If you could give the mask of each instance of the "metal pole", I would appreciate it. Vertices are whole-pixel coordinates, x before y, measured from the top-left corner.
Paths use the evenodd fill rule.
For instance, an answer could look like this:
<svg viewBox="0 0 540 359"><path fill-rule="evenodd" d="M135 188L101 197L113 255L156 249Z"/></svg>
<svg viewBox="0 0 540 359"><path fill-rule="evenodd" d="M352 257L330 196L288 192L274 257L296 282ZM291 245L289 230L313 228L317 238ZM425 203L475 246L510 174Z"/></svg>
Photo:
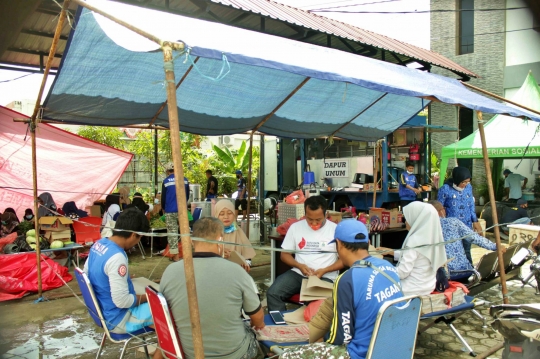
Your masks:
<svg viewBox="0 0 540 359"><path fill-rule="evenodd" d="M246 235L249 240L250 226L250 200L252 192L252 170L253 148L253 137L254 131L251 131L249 144L249 159L248 180L248 186L247 207L247 224Z"/></svg>
<svg viewBox="0 0 540 359"><path fill-rule="evenodd" d="M204 359L204 353L197 296L192 253L192 241L189 235L190 231L187 214L186 201L186 195L183 181L184 177L180 133L180 128L178 114L175 80L173 61L173 49L170 43L165 42L162 47L164 58L164 63L168 104L168 110L170 134L173 160L175 172L175 182L177 202L179 211L178 216L180 225L181 241L183 257L187 292L195 358L200 359Z"/></svg>
<svg viewBox="0 0 540 359"><path fill-rule="evenodd" d="M158 130L154 128L154 185L155 191L154 196L157 196L158 190Z"/></svg>
<svg viewBox="0 0 540 359"><path fill-rule="evenodd" d="M265 219L264 212L265 188L265 141L265 136L260 134L260 144L259 149L260 147L259 166L259 191L258 195L259 201L259 224L260 222L259 230L261 238L260 242L265 239L265 235L266 227L264 220Z"/></svg>
<svg viewBox="0 0 540 359"><path fill-rule="evenodd" d="M374 172L373 176L374 180L373 199L372 206L374 209L376 206L377 189L377 185L378 177L377 179L378 163L378 147L379 143L378 140L375 144L374 151Z"/></svg>
<svg viewBox="0 0 540 359"><path fill-rule="evenodd" d="M479 130L482 146L484 162L486 173L486 181L488 185L489 196L492 210L492 214L497 250L500 274L501 289L504 303L505 305L509 303L507 295L506 277L501 243L498 222L497 212L495 204L495 196L492 179L492 175L486 143L484 127L484 122L482 118L482 111L477 111L478 130Z"/></svg>
<svg viewBox="0 0 540 359"><path fill-rule="evenodd" d="M62 31L66 16L66 11L69 6L70 0L65 0L62 7L47 60L40 88L32 116L30 125L32 153L32 167L33 189L35 219L34 228L38 237L38 242L36 246L38 297L41 298L42 294L41 258L39 235L39 221L37 217L38 213L38 197L37 166L36 143L36 135L35 133L37 126L36 118L41 106L41 101L47 79L57 47L60 36Z"/></svg>

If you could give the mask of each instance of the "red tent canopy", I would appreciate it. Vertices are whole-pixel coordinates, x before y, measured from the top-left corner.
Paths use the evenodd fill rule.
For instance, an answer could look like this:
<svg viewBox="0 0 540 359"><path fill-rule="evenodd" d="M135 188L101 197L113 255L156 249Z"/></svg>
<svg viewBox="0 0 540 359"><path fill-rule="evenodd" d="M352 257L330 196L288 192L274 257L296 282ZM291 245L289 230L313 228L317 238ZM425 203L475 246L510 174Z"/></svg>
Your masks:
<svg viewBox="0 0 540 359"><path fill-rule="evenodd" d="M47 124L40 124L36 132L38 183L38 193L50 192L57 206L61 208L66 201L74 201L79 209L84 209L102 196L103 193L109 193L113 190L132 158L132 154L87 139ZM31 139L27 124L13 121L14 118L28 118L27 116L4 107L0 106L0 212L9 207L14 208L21 221L26 208L33 208L33 196L31 150Z"/></svg>

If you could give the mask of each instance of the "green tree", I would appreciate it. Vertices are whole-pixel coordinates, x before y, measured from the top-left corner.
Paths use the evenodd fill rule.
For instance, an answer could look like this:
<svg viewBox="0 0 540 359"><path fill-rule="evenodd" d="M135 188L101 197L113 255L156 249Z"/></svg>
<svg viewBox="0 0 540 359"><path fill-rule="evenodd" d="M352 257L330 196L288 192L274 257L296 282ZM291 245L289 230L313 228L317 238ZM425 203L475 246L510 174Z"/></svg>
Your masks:
<svg viewBox="0 0 540 359"><path fill-rule="evenodd" d="M122 131L116 128L111 127L87 126L83 126L79 128L77 133L81 136L102 144L115 148L123 150L126 150L126 143L121 138L125 135Z"/></svg>
<svg viewBox="0 0 540 359"><path fill-rule="evenodd" d="M221 162L221 167L225 172L229 173L233 173L237 170L240 170L244 172L247 172L249 165L249 150L246 151L246 141L243 141L238 151L234 153L230 151L227 147L221 148L213 144L213 149Z"/></svg>

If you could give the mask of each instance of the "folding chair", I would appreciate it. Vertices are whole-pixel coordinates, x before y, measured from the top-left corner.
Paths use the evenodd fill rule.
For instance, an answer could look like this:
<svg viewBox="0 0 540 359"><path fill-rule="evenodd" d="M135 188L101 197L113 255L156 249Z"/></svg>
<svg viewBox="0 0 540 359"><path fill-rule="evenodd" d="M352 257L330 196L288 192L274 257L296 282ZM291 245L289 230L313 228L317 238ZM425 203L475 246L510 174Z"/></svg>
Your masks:
<svg viewBox="0 0 540 359"><path fill-rule="evenodd" d="M197 221L201 216L202 212L202 207L196 207L193 212L192 216L193 218L193 222Z"/></svg>
<svg viewBox="0 0 540 359"><path fill-rule="evenodd" d="M163 295L150 286L145 288L152 315L154 320L156 333L159 345L166 357L170 359L174 359L178 358L183 359L185 358L178 333L175 326L173 316Z"/></svg>
<svg viewBox="0 0 540 359"><path fill-rule="evenodd" d="M366 359L395 359L397 352L400 359L412 359L414 355L422 304L419 296L410 296L386 302L379 310L375 324L367 354Z"/></svg>
<svg viewBox="0 0 540 359"><path fill-rule="evenodd" d="M104 346L106 338L116 344L125 343L119 357L121 359L124 357L128 344L135 338L143 341L143 344L131 347L129 349L144 347L147 358L150 358L148 351L146 337L154 332L153 328L147 327L143 328L135 332L128 334L118 334L109 332L98 302L96 298L91 284L86 274L79 268L75 268L75 276L79 285L84 302L90 315L97 326L102 328L104 333L95 359L99 358Z"/></svg>
<svg viewBox="0 0 540 359"><path fill-rule="evenodd" d="M516 251L520 245L516 244L507 248L506 252L503 255L503 262L505 270L505 272L507 272L511 270L513 266L512 262L511 264L511 259Z"/></svg>
<svg viewBox="0 0 540 359"><path fill-rule="evenodd" d="M494 278L497 271L496 268L498 261L497 253L496 251L490 252L483 255L480 260L476 265L476 269L479 273L482 281L487 281Z"/></svg>
<svg viewBox="0 0 540 359"><path fill-rule="evenodd" d="M465 296L465 303L445 310L429 313L422 316L421 320L431 319L431 323L420 329L419 333L421 333L428 329L435 324L442 322L448 326L456 337L468 351L470 356L476 357L476 354L468 343L462 336L455 327L453 323L459 316L470 310L476 316L483 321L482 328L487 328L486 320L476 309L476 307L484 306L485 302L474 298L470 296Z"/></svg>

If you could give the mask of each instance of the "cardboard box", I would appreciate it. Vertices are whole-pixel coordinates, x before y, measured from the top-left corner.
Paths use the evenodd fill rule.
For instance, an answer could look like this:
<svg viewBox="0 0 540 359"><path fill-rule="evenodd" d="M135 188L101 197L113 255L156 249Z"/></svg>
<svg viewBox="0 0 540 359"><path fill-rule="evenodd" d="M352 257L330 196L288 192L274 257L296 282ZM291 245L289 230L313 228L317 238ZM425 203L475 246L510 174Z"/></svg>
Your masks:
<svg viewBox="0 0 540 359"><path fill-rule="evenodd" d="M375 191L375 184L373 183L365 183L363 189L364 192L371 192ZM377 186L376 190L380 190L380 186Z"/></svg>
<svg viewBox="0 0 540 359"><path fill-rule="evenodd" d="M528 242L537 238L538 234L540 230L540 226L520 224L508 225L509 229L509 245Z"/></svg>
<svg viewBox="0 0 540 359"><path fill-rule="evenodd" d="M332 211L327 211L327 218L331 221L337 224L341 222L342 218L342 212Z"/></svg>
<svg viewBox="0 0 540 359"><path fill-rule="evenodd" d="M71 239L71 232L68 228L67 230L61 231L47 231L45 234L45 238L46 238L50 241L48 242L52 242L56 240L66 241L70 241Z"/></svg>
<svg viewBox="0 0 540 359"><path fill-rule="evenodd" d="M87 212L89 216L96 217L102 217L101 210L101 206L97 205L94 205L86 207L85 211Z"/></svg>
<svg viewBox="0 0 540 359"><path fill-rule="evenodd" d="M40 229L46 231L61 231L70 230L70 225L74 222L70 218L66 217L50 216L46 216L39 219Z"/></svg>
<svg viewBox="0 0 540 359"><path fill-rule="evenodd" d="M395 146L402 146L407 145L407 133L405 129L402 129L394 131L393 136L393 141L392 145Z"/></svg>
<svg viewBox="0 0 540 359"><path fill-rule="evenodd" d="M374 215L381 219L382 222L388 224L388 228L397 228L402 226L402 213L396 209L389 210L381 208L370 208L369 213L370 217L374 216Z"/></svg>

